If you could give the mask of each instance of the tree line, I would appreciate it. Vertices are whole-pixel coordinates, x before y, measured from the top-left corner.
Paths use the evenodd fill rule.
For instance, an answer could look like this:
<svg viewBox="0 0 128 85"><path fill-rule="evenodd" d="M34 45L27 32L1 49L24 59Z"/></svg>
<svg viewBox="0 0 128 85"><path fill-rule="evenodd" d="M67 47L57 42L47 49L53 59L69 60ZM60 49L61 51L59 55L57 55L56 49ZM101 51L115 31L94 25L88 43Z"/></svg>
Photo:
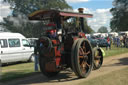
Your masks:
<svg viewBox="0 0 128 85"><path fill-rule="evenodd" d="M65 0L4 0L4 2L8 2L10 4L12 11L12 15L8 16L2 20L4 21L0 23L0 25L1 25L12 32L18 32L22 34L27 37L40 37L40 34L42 30L43 25L42 22L33 21L29 21L28 19L28 15L35 11L43 9L44 10L54 9L59 10L66 10L64 9L68 10L68 9L72 10L72 7L69 5L68 4ZM87 24L87 22L85 22L86 29L88 29L87 31L88 33L93 31Z"/></svg>
<svg viewBox="0 0 128 85"><path fill-rule="evenodd" d="M109 11L112 13L113 17L111 20L110 25L112 31L128 31L128 0L115 0L113 1L113 5L114 7Z"/></svg>

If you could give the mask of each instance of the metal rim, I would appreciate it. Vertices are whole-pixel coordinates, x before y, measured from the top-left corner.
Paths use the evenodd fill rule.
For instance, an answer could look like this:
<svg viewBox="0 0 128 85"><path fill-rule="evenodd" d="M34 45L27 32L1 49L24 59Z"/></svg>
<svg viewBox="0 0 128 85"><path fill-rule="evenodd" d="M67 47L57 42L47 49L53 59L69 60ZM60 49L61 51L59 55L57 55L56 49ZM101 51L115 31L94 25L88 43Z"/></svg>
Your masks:
<svg viewBox="0 0 128 85"><path fill-rule="evenodd" d="M102 52L100 48L94 48L94 64L93 68L94 70L98 69L102 66L103 60Z"/></svg>
<svg viewBox="0 0 128 85"><path fill-rule="evenodd" d="M89 40L87 40L83 38L78 40L76 45L74 49L74 53L73 51L74 55L74 57L72 54L72 58L74 61L74 66L75 70L74 68L75 71L74 71L78 77L87 77L91 71L93 64L93 59L91 46L89 42L87 41ZM85 50L86 46L87 48L85 52ZM88 50L89 53L87 53Z"/></svg>

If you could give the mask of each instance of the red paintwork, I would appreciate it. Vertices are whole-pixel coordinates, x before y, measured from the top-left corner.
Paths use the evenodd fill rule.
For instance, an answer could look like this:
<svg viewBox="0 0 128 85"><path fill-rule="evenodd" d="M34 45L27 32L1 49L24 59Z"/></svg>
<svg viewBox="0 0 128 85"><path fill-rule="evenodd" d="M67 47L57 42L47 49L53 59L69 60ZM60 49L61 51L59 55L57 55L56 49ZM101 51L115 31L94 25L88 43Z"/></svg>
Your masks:
<svg viewBox="0 0 128 85"><path fill-rule="evenodd" d="M60 57L56 57L56 66L59 66L60 64L61 57L60 59Z"/></svg>
<svg viewBox="0 0 128 85"><path fill-rule="evenodd" d="M54 24L49 24L46 26L57 26Z"/></svg>
<svg viewBox="0 0 128 85"><path fill-rule="evenodd" d="M57 50L57 46L54 48L55 50L56 62L56 66L59 66L61 58L61 55L60 50Z"/></svg>
<svg viewBox="0 0 128 85"><path fill-rule="evenodd" d="M79 32L79 34L77 34L81 37L79 38L86 38L85 33Z"/></svg>
<svg viewBox="0 0 128 85"><path fill-rule="evenodd" d="M56 45L60 43L56 40L52 40L53 45Z"/></svg>
<svg viewBox="0 0 128 85"><path fill-rule="evenodd" d="M79 37L74 37L74 39L73 37L74 41L78 39L79 38L87 38L85 35L85 33L79 32L78 36L79 34Z"/></svg>
<svg viewBox="0 0 128 85"><path fill-rule="evenodd" d="M54 29L50 30L45 31L47 32L50 32L51 35L54 35L56 32L56 30Z"/></svg>
<svg viewBox="0 0 128 85"><path fill-rule="evenodd" d="M58 57L56 56L61 56L60 51L61 50L57 50L57 46L54 47L55 51L55 56Z"/></svg>
<svg viewBox="0 0 128 85"><path fill-rule="evenodd" d="M56 49L59 47L55 46L54 48L55 54L56 60L55 58L56 64L56 66L59 66L60 65L61 55L60 50ZM60 43L56 40L52 40L53 45L58 45ZM62 50L62 49L61 48L61 50Z"/></svg>

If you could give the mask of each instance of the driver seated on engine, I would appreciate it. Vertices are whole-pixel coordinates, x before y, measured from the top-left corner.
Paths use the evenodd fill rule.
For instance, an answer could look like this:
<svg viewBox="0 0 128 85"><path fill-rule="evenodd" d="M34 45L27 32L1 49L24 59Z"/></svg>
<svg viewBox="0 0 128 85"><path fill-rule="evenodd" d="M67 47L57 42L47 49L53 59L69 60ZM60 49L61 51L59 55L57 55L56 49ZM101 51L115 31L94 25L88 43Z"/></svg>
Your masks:
<svg viewBox="0 0 128 85"><path fill-rule="evenodd" d="M55 24L49 24L47 25L48 29L46 32L47 36L48 37L54 39L56 38L56 28L55 30L56 26Z"/></svg>
<svg viewBox="0 0 128 85"><path fill-rule="evenodd" d="M48 30L46 32L47 36L52 39L59 39L60 42L62 42L62 29L56 29L56 24L51 23L46 26L48 26Z"/></svg>

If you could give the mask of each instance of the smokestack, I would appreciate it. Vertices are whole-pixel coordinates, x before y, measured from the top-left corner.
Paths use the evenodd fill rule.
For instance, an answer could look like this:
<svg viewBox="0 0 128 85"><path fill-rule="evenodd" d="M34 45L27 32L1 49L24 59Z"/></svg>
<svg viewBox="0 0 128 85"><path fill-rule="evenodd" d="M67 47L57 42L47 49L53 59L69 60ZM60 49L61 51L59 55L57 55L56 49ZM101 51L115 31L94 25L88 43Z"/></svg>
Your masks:
<svg viewBox="0 0 128 85"><path fill-rule="evenodd" d="M80 19L80 26L83 32L87 32L84 27L84 18L82 17L80 17L79 21ZM78 9L79 13L83 13L84 9L82 8L80 8Z"/></svg>
<svg viewBox="0 0 128 85"><path fill-rule="evenodd" d="M78 8L79 13L83 13L83 10L85 9L81 8Z"/></svg>

